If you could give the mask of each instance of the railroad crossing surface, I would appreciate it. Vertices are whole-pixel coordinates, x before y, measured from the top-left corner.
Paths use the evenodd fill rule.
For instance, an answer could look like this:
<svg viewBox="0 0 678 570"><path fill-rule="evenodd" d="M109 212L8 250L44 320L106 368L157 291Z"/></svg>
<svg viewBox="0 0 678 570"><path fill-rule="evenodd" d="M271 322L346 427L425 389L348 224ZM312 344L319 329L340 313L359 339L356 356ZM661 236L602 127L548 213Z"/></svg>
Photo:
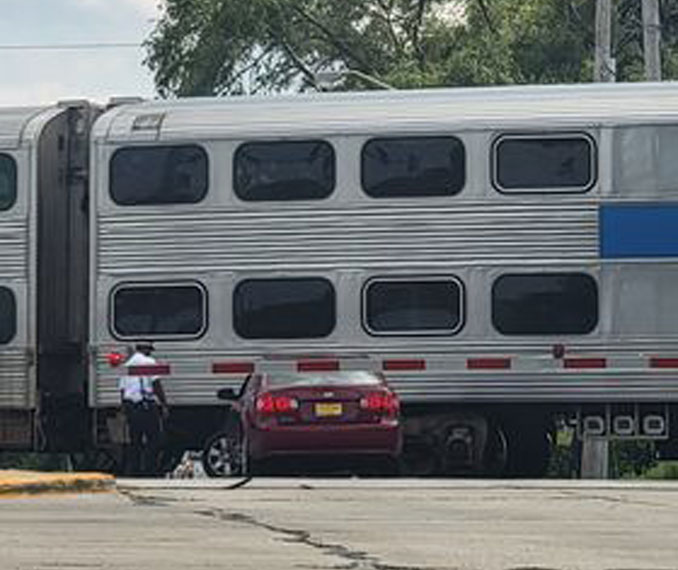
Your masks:
<svg viewBox="0 0 678 570"><path fill-rule="evenodd" d="M116 492L1 499L0 504L0 550L3 570L137 569L151 570L238 569L476 570L575 569L598 570L678 570L678 483L587 481L496 481L377 479L261 479L230 489L237 480L119 480Z"/></svg>

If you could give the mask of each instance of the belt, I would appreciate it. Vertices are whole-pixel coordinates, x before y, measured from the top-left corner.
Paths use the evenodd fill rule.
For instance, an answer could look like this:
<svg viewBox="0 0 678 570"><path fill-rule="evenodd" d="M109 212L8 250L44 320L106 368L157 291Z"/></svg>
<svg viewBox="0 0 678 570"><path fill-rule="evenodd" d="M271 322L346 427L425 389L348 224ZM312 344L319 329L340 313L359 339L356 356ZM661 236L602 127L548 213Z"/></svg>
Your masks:
<svg viewBox="0 0 678 570"><path fill-rule="evenodd" d="M145 407L154 406L156 405L156 402L152 400L143 400L136 402L129 400L123 400L123 403L128 405L137 406L141 406Z"/></svg>

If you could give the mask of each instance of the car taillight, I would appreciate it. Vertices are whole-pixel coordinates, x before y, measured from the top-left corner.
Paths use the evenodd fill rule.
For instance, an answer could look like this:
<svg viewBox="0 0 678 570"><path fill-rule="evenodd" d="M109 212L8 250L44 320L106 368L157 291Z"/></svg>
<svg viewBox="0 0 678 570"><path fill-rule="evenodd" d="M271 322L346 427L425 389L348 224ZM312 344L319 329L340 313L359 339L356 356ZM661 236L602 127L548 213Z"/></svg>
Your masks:
<svg viewBox="0 0 678 570"><path fill-rule="evenodd" d="M296 399L286 396L277 396L269 393L265 393L258 396L256 400L256 411L260 414L267 414L284 413L294 411L298 409L299 405Z"/></svg>
<svg viewBox="0 0 678 570"><path fill-rule="evenodd" d="M360 407L365 410L372 412L386 414L391 414L395 415L399 409L399 401L397 396L391 392L376 392L368 394L360 400Z"/></svg>

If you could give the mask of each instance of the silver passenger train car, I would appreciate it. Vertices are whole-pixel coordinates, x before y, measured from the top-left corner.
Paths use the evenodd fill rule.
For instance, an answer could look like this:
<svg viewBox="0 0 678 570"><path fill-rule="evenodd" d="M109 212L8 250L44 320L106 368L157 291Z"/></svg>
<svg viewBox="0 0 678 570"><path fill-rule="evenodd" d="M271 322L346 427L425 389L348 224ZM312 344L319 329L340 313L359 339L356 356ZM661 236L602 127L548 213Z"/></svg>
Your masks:
<svg viewBox="0 0 678 570"><path fill-rule="evenodd" d="M90 127L98 111L86 102L74 101L47 108L0 109L0 449L50 449L84 445L88 438L89 412L86 405L87 375L87 270L88 196L87 179Z"/></svg>
<svg viewBox="0 0 678 570"><path fill-rule="evenodd" d="M90 138L87 260L71 231L71 241L48 240L51 253L42 266L22 228L40 224L40 190L32 189L34 211L21 210L22 190L15 206L0 213L4 254L18 260L1 271L5 289L15 280L16 332L0 350L0 394L23 381L21 396L0 405L38 410L37 430L50 442L52 433L74 433L46 402L68 400L67 383L82 400L89 445L114 447L122 442L115 369L108 367L104 356L141 338L154 339L172 411L168 430L175 449L198 446L220 427L221 410L214 396L218 387L238 385L249 372L273 369L316 370L367 368L384 371L404 402L407 465L414 473L489 472L537 475L546 467L554 413L575 418L579 435L658 439L669 449L678 390L678 178L678 86L668 83L439 90L145 102L116 106L104 112L84 135ZM40 349L40 330L47 344L67 326L65 317L79 319L73 351L85 357L52 356L73 368L50 380L24 378L9 365ZM86 267L87 295L74 284L60 293L69 304L51 326L22 305L22 286L42 291L48 307L62 307L48 293L65 284L56 272L58 254L69 264ZM14 163L20 189L38 182L40 154L20 146L37 144L41 129L37 127L0 151ZM66 187L80 180L77 173L65 176L62 189L73 203L69 223L77 200Z"/></svg>

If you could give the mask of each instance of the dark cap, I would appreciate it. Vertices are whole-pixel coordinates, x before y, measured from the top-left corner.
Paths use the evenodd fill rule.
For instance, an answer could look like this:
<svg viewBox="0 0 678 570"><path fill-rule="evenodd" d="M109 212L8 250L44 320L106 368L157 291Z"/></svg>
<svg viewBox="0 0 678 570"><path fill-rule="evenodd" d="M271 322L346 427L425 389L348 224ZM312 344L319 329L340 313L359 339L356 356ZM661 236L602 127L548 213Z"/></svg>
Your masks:
<svg viewBox="0 0 678 570"><path fill-rule="evenodd" d="M135 349L138 350L148 350L153 351L154 347L152 341L146 340L139 340L135 345Z"/></svg>

